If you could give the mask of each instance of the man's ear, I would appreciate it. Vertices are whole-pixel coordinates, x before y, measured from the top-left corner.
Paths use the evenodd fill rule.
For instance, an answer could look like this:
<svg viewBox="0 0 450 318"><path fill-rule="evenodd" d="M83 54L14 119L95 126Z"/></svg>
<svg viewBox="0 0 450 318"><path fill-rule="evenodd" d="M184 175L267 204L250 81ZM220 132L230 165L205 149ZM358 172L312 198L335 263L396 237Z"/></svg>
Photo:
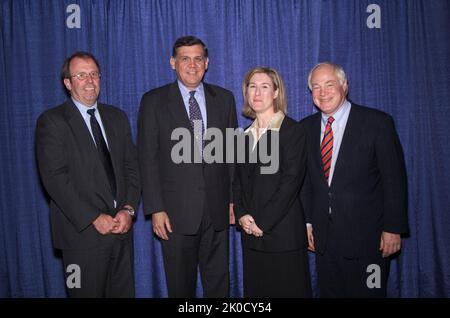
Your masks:
<svg viewBox="0 0 450 318"><path fill-rule="evenodd" d="M176 58L172 57L170 59L170 64L173 70L177 69L175 67L175 59Z"/></svg>
<svg viewBox="0 0 450 318"><path fill-rule="evenodd" d="M71 83L70 79L67 78L63 80L64 84L68 91L71 91Z"/></svg>

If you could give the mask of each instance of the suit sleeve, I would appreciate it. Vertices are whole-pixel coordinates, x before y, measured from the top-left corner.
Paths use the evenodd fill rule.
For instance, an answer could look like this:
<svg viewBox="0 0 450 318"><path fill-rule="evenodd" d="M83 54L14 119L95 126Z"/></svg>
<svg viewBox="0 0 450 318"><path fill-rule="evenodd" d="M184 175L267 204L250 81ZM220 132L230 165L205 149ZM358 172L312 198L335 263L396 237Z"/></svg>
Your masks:
<svg viewBox="0 0 450 318"><path fill-rule="evenodd" d="M228 125L227 127L235 129L238 127L237 121L236 106L234 97L231 93L230 100L231 98L230 105L230 109ZM233 162L235 163L228 163L229 174L230 178L230 186L231 184L232 185L234 181L234 177L236 166L236 161ZM234 193L231 185L230 187L230 202L234 203L234 198L233 200ZM226 147L228 146L227 144Z"/></svg>
<svg viewBox="0 0 450 318"><path fill-rule="evenodd" d="M244 215L246 214L245 211L242 201L242 192L241 179L240 175L237 170L240 167L236 165L236 168L232 185L233 193L234 212L236 220L237 221Z"/></svg>
<svg viewBox="0 0 450 318"><path fill-rule="evenodd" d="M304 132L297 123L289 135L285 136L282 141L280 136L280 163L279 172L281 176L278 189L263 208L258 219L255 219L256 224L260 227L263 232L270 233L271 229L277 225L286 215L293 201L297 199L300 186L304 179L306 168L306 157L305 146L306 138Z"/></svg>
<svg viewBox="0 0 450 318"><path fill-rule="evenodd" d="M238 153L241 152L241 153L246 151L246 145L242 149L239 143L240 138L244 139L244 132L240 131L236 139L235 137L234 148L234 163L235 161L234 170L234 176L232 184L233 199L234 207L234 211L236 222L236 226L240 226L238 222L241 217L248 213L244 205L243 200L243 196L242 171L242 167L246 164L238 161Z"/></svg>
<svg viewBox="0 0 450 318"><path fill-rule="evenodd" d="M383 216L384 226L383 230L392 233L405 233L408 231L407 210L407 182L404 158L402 147L394 125L393 119L389 116L382 120L379 131L375 144L377 157L378 167L380 171L383 188L384 204L384 212Z"/></svg>
<svg viewBox="0 0 450 318"><path fill-rule="evenodd" d="M312 206L311 201L312 193L310 176L309 175L308 170L306 170L304 181L299 194L300 200L304 211L305 217L305 222L308 223L312 223Z"/></svg>
<svg viewBox="0 0 450 318"><path fill-rule="evenodd" d="M306 138L305 147L307 150L305 163L306 169L304 180L302 184L301 189L299 193L299 198L304 211L305 219L305 223L312 223L312 185L310 176L310 172L308 170L308 152L310 149L308 142L308 138ZM302 130L307 134L308 129L306 125L305 121L300 121L301 130Z"/></svg>
<svg viewBox="0 0 450 318"><path fill-rule="evenodd" d="M147 94L142 97L138 118L138 155L143 197L144 209L144 214L149 215L153 213L166 210L161 189L161 179L159 171L159 156L160 152L159 137L159 124L156 111L156 103L155 98Z"/></svg>
<svg viewBox="0 0 450 318"><path fill-rule="evenodd" d="M39 170L44 187L52 199L63 213L75 227L78 232L80 232L89 226L97 218L100 213L96 208L81 197L75 187L69 173L69 167L63 134L60 127L58 130L57 118L51 118L51 116L44 114L37 120L36 135L36 151Z"/></svg>
<svg viewBox="0 0 450 318"><path fill-rule="evenodd" d="M132 140L131 128L128 119L124 113L125 146L125 156L124 162L126 186L127 192L126 199L126 203L131 205L137 210L139 204L140 194L140 182L137 152L136 148Z"/></svg>

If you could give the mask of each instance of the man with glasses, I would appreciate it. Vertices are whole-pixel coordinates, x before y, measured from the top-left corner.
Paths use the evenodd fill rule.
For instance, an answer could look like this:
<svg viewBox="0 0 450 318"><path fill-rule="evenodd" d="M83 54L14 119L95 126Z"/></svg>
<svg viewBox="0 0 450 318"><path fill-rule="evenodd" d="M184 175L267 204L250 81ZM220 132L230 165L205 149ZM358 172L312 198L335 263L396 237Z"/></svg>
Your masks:
<svg viewBox="0 0 450 318"><path fill-rule="evenodd" d="M161 239L169 297L196 297L197 266L200 270L204 297L229 297L228 242L228 227L230 222L234 222L230 194L231 190L232 166L225 163L207 163L202 160L203 148L209 144L201 139L206 129L214 127L220 130L225 137L225 128L237 127L237 122L234 97L231 92L220 87L201 82L209 64L207 48L201 40L193 36L187 36L177 39L173 47L170 65L177 75L177 81L148 92L142 97L138 123L138 142L139 162L142 179L144 208L145 215L152 215L153 232ZM172 139L172 133L177 127L189 132L191 149L184 156L190 157L188 161L177 163L172 156L172 148L179 142Z"/></svg>
<svg viewBox="0 0 450 318"><path fill-rule="evenodd" d="M50 209L54 248L61 249L66 277L66 286L70 297L134 297L133 250L133 241L132 224L135 208L137 208L140 194L140 185L136 151L131 138L131 131L128 119L125 113L116 107L99 103L97 99L100 91L100 72L98 62L92 54L85 52L77 52L65 60L62 71L63 82L71 97L63 104L44 112L37 121L36 136L37 159L42 182L50 197Z"/></svg>

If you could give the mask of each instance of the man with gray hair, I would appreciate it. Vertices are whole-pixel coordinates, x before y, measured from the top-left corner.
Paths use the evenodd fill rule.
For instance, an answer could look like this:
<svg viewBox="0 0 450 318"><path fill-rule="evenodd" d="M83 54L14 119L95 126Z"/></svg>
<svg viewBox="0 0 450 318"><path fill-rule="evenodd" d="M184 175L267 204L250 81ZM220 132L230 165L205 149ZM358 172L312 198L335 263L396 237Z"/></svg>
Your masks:
<svg viewBox="0 0 450 318"><path fill-rule="evenodd" d="M316 266L321 297L385 297L389 262L389 257L400 250L401 242L400 234L406 233L408 229L407 218L407 183L403 152L392 117L381 111L358 105L347 100L348 86L346 75L342 67L333 63L326 62L316 65L309 74L308 81L314 103L320 111L300 121L307 133L308 156L307 173L302 191L302 200L307 220L309 249L316 252Z"/></svg>

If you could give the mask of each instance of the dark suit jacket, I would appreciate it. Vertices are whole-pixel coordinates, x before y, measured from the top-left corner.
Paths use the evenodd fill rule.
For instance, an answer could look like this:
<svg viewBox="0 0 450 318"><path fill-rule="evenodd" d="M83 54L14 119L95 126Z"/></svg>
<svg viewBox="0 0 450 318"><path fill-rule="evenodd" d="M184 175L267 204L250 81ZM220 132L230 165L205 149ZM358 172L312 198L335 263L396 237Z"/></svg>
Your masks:
<svg viewBox="0 0 450 318"><path fill-rule="evenodd" d="M307 175L302 192L302 198L308 222L312 223L316 250L321 253L325 252L327 241L327 232L330 221L329 206L332 211L333 226L338 238L337 246L341 255L348 257L372 256L379 252L379 247L382 230L393 233L405 233L407 229L407 182L402 148L391 117L385 113L377 110L352 104L330 187L325 180L321 161L320 146L321 113L319 112L300 121L307 133L308 154Z"/></svg>
<svg viewBox="0 0 450 318"><path fill-rule="evenodd" d="M279 131L268 130L260 139L254 151L258 151L258 147L267 140L270 153L278 150L269 146L274 137L279 137L279 168L277 172L272 174L262 174L260 168L271 164L262 164L259 158L256 163L249 163L248 159L245 163L236 165L235 177L233 185L234 199L234 209L237 221L246 214L251 214L256 223L265 234L260 238L242 232L242 240L244 247L267 252L273 252L288 251L306 247L306 233L305 220L298 194L305 175L306 167L306 139L305 134L297 122L286 116L283 121ZM253 142L251 134L247 134L246 150L240 149L248 153L249 146L251 150Z"/></svg>
<svg viewBox="0 0 450 318"><path fill-rule="evenodd" d="M139 162L142 180L144 209L145 214L149 215L155 212L166 211L170 219L173 231L180 234L195 234L199 227L205 207L211 217L215 230L225 230L229 224L228 210L231 199L230 195L231 189L232 165L224 163L215 163L209 164L193 162L194 151L198 151L197 144L191 139L191 163L175 163L171 157L172 149L180 140L171 140L172 132L177 128L183 128L188 129L192 137L192 130L177 82L146 92L142 97L138 122L138 142ZM225 137L225 129L229 127L233 128L237 127L237 122L234 97L231 92L220 87L204 83L208 127L218 127Z"/></svg>
<svg viewBox="0 0 450 318"><path fill-rule="evenodd" d="M114 198L105 172L97 152L96 146L80 113L70 98L63 104L45 112L38 118L36 132L36 149L37 159L42 181L51 199L50 207L52 230L54 246L61 249L76 249L93 247L106 237L97 232L92 223L102 212L114 216L117 211L113 205ZM128 203L137 209L140 193L140 184L138 171L136 150L132 142L130 126L126 114L122 111L115 107L98 103L98 108L106 133L116 180L117 190L117 209Z"/></svg>

